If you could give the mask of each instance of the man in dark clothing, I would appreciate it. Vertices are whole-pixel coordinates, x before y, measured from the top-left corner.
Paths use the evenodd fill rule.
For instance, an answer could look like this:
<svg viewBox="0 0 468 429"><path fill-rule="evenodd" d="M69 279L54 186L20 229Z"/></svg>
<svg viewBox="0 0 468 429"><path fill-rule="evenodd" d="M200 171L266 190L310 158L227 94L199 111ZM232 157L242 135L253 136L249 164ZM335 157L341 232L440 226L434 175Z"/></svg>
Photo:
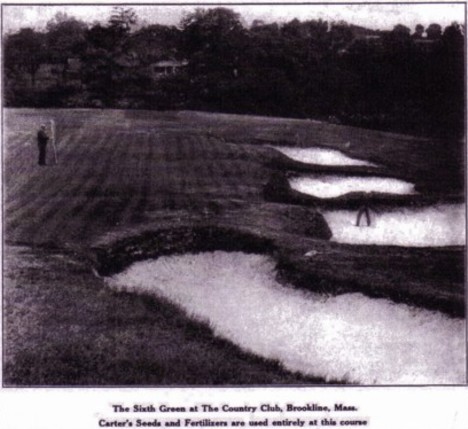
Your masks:
<svg viewBox="0 0 468 429"><path fill-rule="evenodd" d="M46 165L46 148L49 137L46 132L46 127L43 123L40 128L37 135L39 152L39 165Z"/></svg>
<svg viewBox="0 0 468 429"><path fill-rule="evenodd" d="M364 204L359 208L359 209L357 217L356 226L360 226L361 217L364 215L366 216L367 226L371 226L370 210L368 205Z"/></svg>

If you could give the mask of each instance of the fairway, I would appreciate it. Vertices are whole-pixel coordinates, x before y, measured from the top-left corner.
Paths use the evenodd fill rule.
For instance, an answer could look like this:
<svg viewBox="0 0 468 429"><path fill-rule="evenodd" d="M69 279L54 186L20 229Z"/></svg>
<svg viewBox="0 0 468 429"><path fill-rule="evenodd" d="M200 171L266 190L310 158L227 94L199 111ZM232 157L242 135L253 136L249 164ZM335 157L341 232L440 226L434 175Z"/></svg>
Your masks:
<svg viewBox="0 0 468 429"><path fill-rule="evenodd" d="M196 318L168 293L159 295L128 287L110 288L108 275L118 275L134 263L167 255L218 251L254 253L268 256L276 277L274 287L296 288L293 307L304 293L347 298L347 293L359 293L372 303L377 298L386 299L390 306L435 312L445 325L441 330L447 339L452 327L462 325L465 311L464 270L464 239L420 242L415 248L407 236L397 242L367 239L365 228L344 239L336 232L354 221L355 211L346 212L346 220L332 218L326 202L304 203L279 198L273 202L265 197L265 188L274 176L287 180L300 174L328 178L332 172L321 175L319 165L304 166L302 160L283 160L273 147L292 148L292 153L315 146L341 160L351 158L360 161L358 168L374 165L396 183L409 183L416 190L402 204L418 204L422 197L442 204L447 196L459 203L456 213L458 221L463 217L463 143L424 139L306 120L182 111L167 112L91 109L3 109L4 244L4 383L9 386L92 385L261 385L268 384L373 383L372 369L361 378L347 378L344 371L334 371L330 361L325 372L310 366L303 372L300 365L283 365L278 353L257 353L256 347L242 347L243 341L231 341L229 335L218 335L209 318ZM47 166L39 166L36 134L40 124L55 121L57 163L50 143L47 149ZM383 379L386 384L412 379L430 384L459 382L461 370L445 378L442 358L433 376L392 378L391 369ZM336 166L340 173L364 182L354 164ZM397 216L403 235L408 230L406 214L419 209L405 206ZM394 219L387 220L388 213L381 217L390 228ZM460 367L460 347L453 358ZM248 284L240 296L249 297ZM320 347L312 340L307 347Z"/></svg>
<svg viewBox="0 0 468 429"><path fill-rule="evenodd" d="M143 114L135 119L124 111L47 111L6 111L5 183L6 187L6 223L7 241L46 242L87 241L119 225L128 226L142 221L146 214L163 209L202 209L208 201L243 199L249 201L258 201L261 196L261 187L267 173L258 159L255 148L225 143L218 139L209 137L193 123L186 124L177 114L155 115ZM37 126L49 118L54 118L57 125L58 164L55 165L51 145L49 145L47 167L37 166L35 134Z"/></svg>

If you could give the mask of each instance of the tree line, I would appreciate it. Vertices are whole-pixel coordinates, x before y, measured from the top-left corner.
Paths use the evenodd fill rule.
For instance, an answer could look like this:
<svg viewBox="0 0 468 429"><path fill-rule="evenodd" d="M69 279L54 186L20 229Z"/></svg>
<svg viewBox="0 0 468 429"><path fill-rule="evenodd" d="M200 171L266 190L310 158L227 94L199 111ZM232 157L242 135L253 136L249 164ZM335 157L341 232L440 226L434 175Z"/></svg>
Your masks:
<svg viewBox="0 0 468 429"><path fill-rule="evenodd" d="M454 23L444 29L435 22L426 28L419 24L414 30L398 24L390 31L373 30L343 22L327 22L322 20L292 21L280 24L255 21L247 27L238 13L223 7L207 9L199 8L183 17L178 26L154 25L137 26L138 18L131 8L114 8L107 22L89 24L59 12L43 31L23 28L4 37L4 104L13 107L99 107L153 109L194 109L210 111L321 119L364 127L433 136L463 136L465 100L464 59L465 41L464 28ZM187 66L177 73L155 80L150 65L163 59L186 60ZM64 78L45 88L37 84L37 74L43 64L59 64ZM67 80L71 59L79 60L78 83Z"/></svg>

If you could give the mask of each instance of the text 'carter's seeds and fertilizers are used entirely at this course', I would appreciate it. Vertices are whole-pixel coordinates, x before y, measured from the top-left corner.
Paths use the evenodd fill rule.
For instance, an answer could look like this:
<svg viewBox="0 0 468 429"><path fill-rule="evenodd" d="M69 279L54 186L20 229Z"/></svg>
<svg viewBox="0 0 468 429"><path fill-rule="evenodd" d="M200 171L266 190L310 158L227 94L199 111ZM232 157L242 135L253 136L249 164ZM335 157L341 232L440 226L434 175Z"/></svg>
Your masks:
<svg viewBox="0 0 468 429"><path fill-rule="evenodd" d="M369 427L369 418L361 415L358 406L340 403L322 404L313 402L304 404L280 404L264 403L253 405L237 405L225 404L217 405L202 403L189 406L182 406L162 404L130 404L118 403L110 404L110 409L106 411L104 415L98 415L97 427L147 428L156 427L255 427L279 427L336 426L347 427L364 426Z"/></svg>

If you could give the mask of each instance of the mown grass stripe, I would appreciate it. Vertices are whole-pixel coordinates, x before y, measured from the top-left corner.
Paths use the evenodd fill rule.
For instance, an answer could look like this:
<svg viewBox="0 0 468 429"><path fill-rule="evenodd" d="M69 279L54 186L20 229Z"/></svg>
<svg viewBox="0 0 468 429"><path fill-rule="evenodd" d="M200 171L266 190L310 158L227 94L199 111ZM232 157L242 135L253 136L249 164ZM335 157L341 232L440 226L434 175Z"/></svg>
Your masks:
<svg viewBox="0 0 468 429"><path fill-rule="evenodd" d="M32 163L25 163L26 167L23 171L18 172L12 179L14 183L11 187L7 185L12 195L39 194L52 198L63 188L57 184L50 186L50 183L43 183L44 179L50 176L57 177L53 180L59 180L64 181L61 174L67 174L70 170L73 171L73 162L71 165L68 161L73 155L74 144L64 144L62 154L65 158L57 165L50 165L46 167L41 167L37 166L37 159L36 157ZM29 198L16 199L9 204L10 210L18 210L26 203L28 203ZM73 141L73 135L68 134L62 139L66 142ZM28 176L27 171L34 171L34 177ZM69 179L64 182L69 183ZM46 192L51 192L48 196ZM35 152L37 158L37 150Z"/></svg>
<svg viewBox="0 0 468 429"><path fill-rule="evenodd" d="M38 218L38 214L41 210L42 206L47 205L47 201L53 200L60 197L68 198L73 197L78 190L83 186L82 179L85 178L88 182L93 182L93 164L81 161L83 162L70 162L64 161L60 164L50 168L46 167L42 169L42 173L36 182L36 187L27 194L30 196L31 192L40 197L43 202L39 207L35 198L23 198L23 204L16 208L12 216L13 222L9 228L19 225L30 224L30 219L34 219L40 226L44 221L46 222L57 213L53 205L43 214L43 218ZM64 152L71 154L66 158L74 160L81 158L76 155L77 147L81 146L79 140L70 145L70 149ZM73 187L69 188L67 193L62 192L64 183L75 183ZM63 213L63 208L57 212ZM48 178L50 179L45 183L43 182Z"/></svg>
<svg viewBox="0 0 468 429"><path fill-rule="evenodd" d="M148 205L152 189L152 173L154 161L153 147L154 145L148 133L146 134L144 151L139 158L138 167L142 175L142 181L140 191L134 198L135 203L125 212L124 221L127 219L131 222L139 222L144 216L144 212Z"/></svg>
<svg viewBox="0 0 468 429"><path fill-rule="evenodd" d="M45 234L49 235L46 239L51 239L50 234L56 235L60 229L56 227L62 217L68 217L77 208L69 202L76 203L75 195L80 195L80 190L89 183L93 182L92 166L90 163L82 162L80 163L71 163L61 165L61 169L69 179L60 176L56 178L56 184L53 188L55 191L53 197L44 200L44 204L30 207L26 213L22 217L28 216L31 211L35 212L34 216L38 217L39 224L42 228L33 228L33 224L29 227L23 228L23 234L28 236L32 235L34 240L42 241ZM69 190L68 195L61 192L63 183L75 183L71 190ZM72 159L80 159L76 153L77 149L72 150L74 155ZM55 204L50 201L60 200L62 204ZM78 143L74 148L82 147Z"/></svg>
<svg viewBox="0 0 468 429"><path fill-rule="evenodd" d="M148 141L145 136L140 134L127 143L131 148L131 155L127 167L127 172L129 184L132 179L135 190L136 191L129 193L130 198L126 200L126 205L120 214L120 218L119 223L129 224L138 204L145 192L145 183L147 180L148 163L151 163L151 159L148 155Z"/></svg>
<svg viewBox="0 0 468 429"><path fill-rule="evenodd" d="M89 147L78 140L74 145L72 151L74 156L70 159L82 161L62 165L66 176L62 180L57 182L55 197L51 200L61 199L62 205L58 207L54 204L48 204L46 199L43 205L49 205L48 210L41 212L41 207L34 206L28 210L38 212L36 228L23 228L23 235L27 236L33 235L35 241L39 241L48 240L52 230L56 233L61 231L68 232L67 227L74 218L80 219L81 214L85 208L87 201L86 193L94 187L97 181L106 174L103 172L96 177L95 172L95 165L82 157L79 148ZM95 145L91 148L90 159L94 159L101 154L104 159L113 147L112 139L103 138L103 145ZM61 189L64 183L72 183L73 185L64 193ZM21 217L28 216L28 212ZM42 226L37 229L37 225Z"/></svg>
<svg viewBox="0 0 468 429"><path fill-rule="evenodd" d="M128 202L135 193L134 190L138 185L134 183L138 176L133 173L131 181L129 175L129 166L132 158L131 154L132 142L122 137L122 133L117 133L116 137L119 143L116 148L114 147L110 161L103 172L103 176L100 182L100 194L109 205L101 210L99 205L92 204L87 206L82 214L86 225L96 221L107 226L116 225L121 222L121 213ZM123 180L125 186L121 189L116 182L116 179Z"/></svg>
<svg viewBox="0 0 468 429"><path fill-rule="evenodd" d="M111 134L107 140L106 138L105 163L99 162L100 167L97 175L91 175L92 180L88 181L90 187L87 187L87 191L81 193L84 197L82 206L73 215L71 221L67 215L61 220L61 224L67 225L75 223L74 218L81 221L74 225L70 232L75 239L81 240L91 236L92 231L96 225L104 225L115 224L114 217L114 210L110 210L116 206L110 201L114 201L117 197L113 196L112 189L108 186L111 182L113 174L119 173L113 171L115 165L121 165L122 155L122 148L125 155L128 151L128 145L117 133Z"/></svg>

